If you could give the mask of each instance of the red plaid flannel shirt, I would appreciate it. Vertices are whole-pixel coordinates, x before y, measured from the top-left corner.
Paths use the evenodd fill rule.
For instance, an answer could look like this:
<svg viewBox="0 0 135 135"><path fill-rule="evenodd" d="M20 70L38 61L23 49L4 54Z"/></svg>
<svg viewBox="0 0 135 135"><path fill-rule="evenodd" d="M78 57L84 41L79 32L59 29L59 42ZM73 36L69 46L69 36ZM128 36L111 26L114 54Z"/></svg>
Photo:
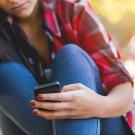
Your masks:
<svg viewBox="0 0 135 135"><path fill-rule="evenodd" d="M54 44L53 49L54 52L57 52L61 47L67 43L74 43L82 48L93 58L97 65L99 69L103 86L105 86L106 92L109 92L112 88L118 84L129 81L133 82L119 57L117 49L114 46L112 42L101 23L90 4L86 1L82 0L44 0L43 5L42 4L44 11L44 17L50 38Z"/></svg>
<svg viewBox="0 0 135 135"><path fill-rule="evenodd" d="M46 27L45 32L50 40L53 44L53 52L55 53L64 45L68 43L74 43L84 49L93 59L97 65L99 69L101 77L102 83L107 93L115 86L122 83L126 82L130 82L133 84L132 78L129 75L122 62L118 51L113 44L113 43L110 37L106 32L102 24L88 1L84 0L44 0L41 5L43 9L44 23L45 29ZM132 114L130 111L127 116L128 121L130 126L132 126Z"/></svg>

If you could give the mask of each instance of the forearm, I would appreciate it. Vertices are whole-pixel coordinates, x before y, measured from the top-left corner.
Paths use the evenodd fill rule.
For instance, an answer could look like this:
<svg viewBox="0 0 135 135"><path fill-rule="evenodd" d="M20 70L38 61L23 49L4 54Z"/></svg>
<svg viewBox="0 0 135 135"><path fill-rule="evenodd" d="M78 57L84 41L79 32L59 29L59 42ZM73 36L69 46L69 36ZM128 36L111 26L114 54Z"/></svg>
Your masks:
<svg viewBox="0 0 135 135"><path fill-rule="evenodd" d="M133 97L133 92L131 84L127 82L128 83L125 83L118 85L112 89L110 93L106 96L104 96L100 99L102 100L101 105L102 108L99 109L102 109L101 114L99 114L100 119L101 118L105 118L114 117L120 116L127 112L131 109L132 105Z"/></svg>
<svg viewBox="0 0 135 135"><path fill-rule="evenodd" d="M36 113L37 115L45 118L50 120L51 119L66 119L64 118L73 119L79 119L90 118L94 117L103 118L116 117L122 115L130 110L133 97L132 87L130 83L124 83L120 85L118 85L112 89L110 93L106 96L103 96L98 94L82 84L73 84L67 85L62 88L62 92L58 93L52 93L40 94L39 98L37 97L38 100L44 101L48 101L48 102L32 101L31 103L32 107L34 102L34 107L39 108L41 108L47 110L54 110L52 111L41 111L37 109L34 110L34 114ZM50 102L51 101L56 101L54 102ZM62 105L61 103L62 100Z"/></svg>

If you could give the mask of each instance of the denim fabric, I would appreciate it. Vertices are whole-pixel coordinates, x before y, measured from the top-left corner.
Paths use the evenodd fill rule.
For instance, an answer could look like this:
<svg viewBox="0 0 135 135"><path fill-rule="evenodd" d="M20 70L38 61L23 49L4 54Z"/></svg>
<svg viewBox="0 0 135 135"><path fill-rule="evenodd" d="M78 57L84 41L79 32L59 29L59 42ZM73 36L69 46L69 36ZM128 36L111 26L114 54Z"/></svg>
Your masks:
<svg viewBox="0 0 135 135"><path fill-rule="evenodd" d="M126 124L123 120L122 117L114 119L103 119L101 120L97 118L80 119L72 120L68 119L58 120L48 120L32 115L32 109L28 105L30 100L34 99L33 89L37 84L35 79L29 71L24 65L12 61L0 63L0 109L1 111L0 115L1 121L1 126L3 134L4 135L62 135L119 135L130 135ZM62 86L67 85L73 83L82 83L96 92L103 93L103 92L100 80L99 72L96 65L92 59L81 49L75 45L71 44L63 47L58 53L53 61L53 66L52 70L53 72L53 76L55 80L59 81Z"/></svg>

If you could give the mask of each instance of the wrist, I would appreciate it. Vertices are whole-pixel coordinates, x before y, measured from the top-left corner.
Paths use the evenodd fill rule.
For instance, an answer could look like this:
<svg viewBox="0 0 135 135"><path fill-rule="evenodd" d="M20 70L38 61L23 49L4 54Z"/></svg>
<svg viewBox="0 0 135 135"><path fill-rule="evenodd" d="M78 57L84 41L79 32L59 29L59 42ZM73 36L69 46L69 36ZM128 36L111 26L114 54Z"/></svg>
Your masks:
<svg viewBox="0 0 135 135"><path fill-rule="evenodd" d="M104 96L100 95L100 99L98 103L99 103L98 107L99 105L98 109L97 116L99 118L106 118L107 116L106 115L108 111L109 106L109 102L107 96Z"/></svg>

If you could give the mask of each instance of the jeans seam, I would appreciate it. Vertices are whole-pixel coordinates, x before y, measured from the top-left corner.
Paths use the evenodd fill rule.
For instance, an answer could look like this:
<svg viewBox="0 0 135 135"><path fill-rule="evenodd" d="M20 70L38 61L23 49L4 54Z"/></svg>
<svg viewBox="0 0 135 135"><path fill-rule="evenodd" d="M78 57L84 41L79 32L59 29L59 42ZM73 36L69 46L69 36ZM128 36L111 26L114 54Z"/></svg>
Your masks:
<svg viewBox="0 0 135 135"><path fill-rule="evenodd" d="M85 57L91 68L91 71L93 71L92 74L93 72L93 77L92 81L93 79L92 83L95 83L94 88L96 92L98 92L96 84L96 79L95 72L100 72L98 71L98 67L97 67L95 62L94 64L94 61L88 54L83 51L82 52L83 56ZM96 135L100 135L100 120L101 119L97 118L97 124Z"/></svg>
<svg viewBox="0 0 135 135"><path fill-rule="evenodd" d="M101 119L97 118L97 124L96 135L100 135L100 120Z"/></svg>
<svg viewBox="0 0 135 135"><path fill-rule="evenodd" d="M56 132L55 120L52 120L52 123L53 135L57 135Z"/></svg>
<svg viewBox="0 0 135 135"><path fill-rule="evenodd" d="M92 67L93 67L97 72L98 68L95 62L92 57L87 54L88 53L82 50L82 53L87 60L88 62L91 66Z"/></svg>
<svg viewBox="0 0 135 135"><path fill-rule="evenodd" d="M82 50L82 54L86 59L89 64L91 72L93 75L92 84L95 84L94 87L94 91L95 89L97 93L96 84L96 80L95 75L95 71L97 71L96 65L93 63L94 61L93 62L91 57L88 57L90 56L86 54L88 53L86 53L83 51ZM89 59L90 59L90 60L89 61ZM95 81L95 82L94 83L94 81Z"/></svg>

